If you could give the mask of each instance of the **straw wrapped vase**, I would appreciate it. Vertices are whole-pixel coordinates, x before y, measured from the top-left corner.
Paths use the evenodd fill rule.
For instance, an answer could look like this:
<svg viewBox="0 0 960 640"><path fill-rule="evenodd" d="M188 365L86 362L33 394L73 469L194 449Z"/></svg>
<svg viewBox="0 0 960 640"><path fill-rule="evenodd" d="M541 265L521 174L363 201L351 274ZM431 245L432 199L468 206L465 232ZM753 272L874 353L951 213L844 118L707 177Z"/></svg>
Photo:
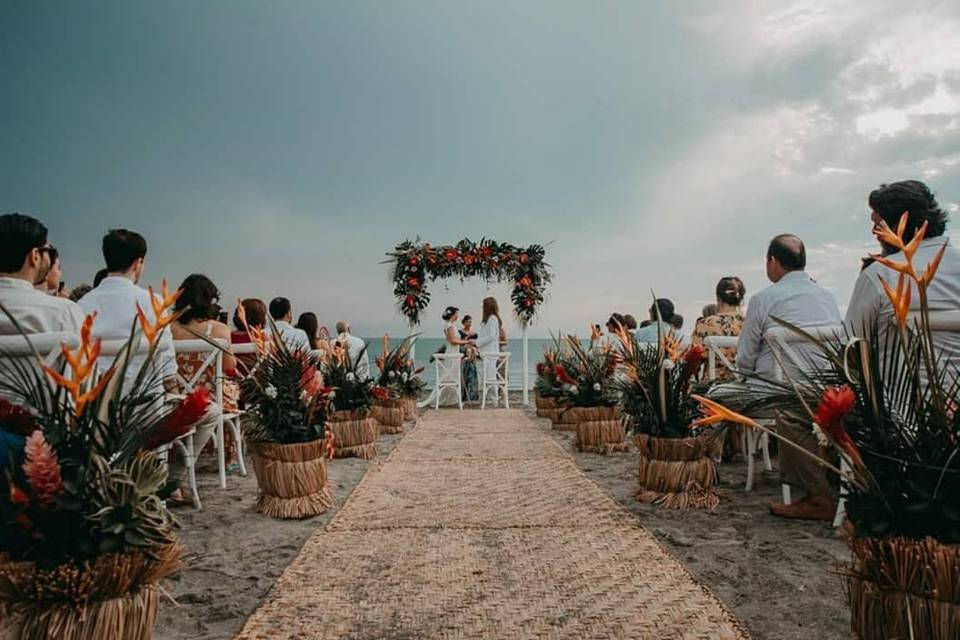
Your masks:
<svg viewBox="0 0 960 640"><path fill-rule="evenodd" d="M851 538L851 562L844 570L853 631L860 640L885 640L893 638L936 640L951 640L960 637L960 544L945 545L931 538L920 540L896 537L866 538Z"/></svg>
<svg viewBox="0 0 960 640"><path fill-rule="evenodd" d="M605 420L591 420L578 423L576 427L575 447L580 451L606 454L629 451L629 445L626 441L626 429L622 418L614 418Z"/></svg>
<svg viewBox="0 0 960 640"><path fill-rule="evenodd" d="M402 405L402 400L388 399L389 400L380 401L372 407L370 415L379 424L379 434L394 434L403 432L403 424L405 420L405 411Z"/></svg>
<svg viewBox="0 0 960 640"><path fill-rule="evenodd" d="M658 438L643 434L636 437L635 442L640 452L639 475L639 489L636 495L637 500L672 509L713 509L719 505L720 497L717 488L717 460L722 452L722 440L714 435L704 435L687 438Z"/></svg>
<svg viewBox="0 0 960 640"><path fill-rule="evenodd" d="M378 422L370 416L370 412L365 409L352 411L346 410L334 412L328 415L326 427L331 430L334 436L335 458L355 457L366 459L371 459L377 456L376 443L380 433L380 428Z"/></svg>
<svg viewBox="0 0 960 640"><path fill-rule="evenodd" d="M334 495L329 483L325 458L326 444L324 438L309 442L289 444L251 442L249 446L258 485L257 511L270 517L284 519L303 519L323 513L334 505Z"/></svg>
<svg viewBox="0 0 960 640"><path fill-rule="evenodd" d="M417 398L412 397L401 398L401 403L404 413L405 420L414 422L418 419Z"/></svg>
<svg viewBox="0 0 960 640"><path fill-rule="evenodd" d="M597 421L616 420L620 418L622 414L618 406L614 406L610 407L599 406L595 407L570 407L558 409L557 419L553 421L553 427L557 430L564 430L575 431L578 424L584 422Z"/></svg>
<svg viewBox="0 0 960 640"><path fill-rule="evenodd" d="M71 563L48 569L41 569L31 562L15 562L0 558L0 638L20 639L97 640L104 638L124 640L150 640L159 611L160 581L179 569L184 546L178 543L152 548L149 553L137 552L104 555L80 565Z"/></svg>
<svg viewBox="0 0 960 640"><path fill-rule="evenodd" d="M558 399L554 397L545 397L538 395L535 396L536 415L539 417L543 417L550 418L553 411L555 411L558 406Z"/></svg>

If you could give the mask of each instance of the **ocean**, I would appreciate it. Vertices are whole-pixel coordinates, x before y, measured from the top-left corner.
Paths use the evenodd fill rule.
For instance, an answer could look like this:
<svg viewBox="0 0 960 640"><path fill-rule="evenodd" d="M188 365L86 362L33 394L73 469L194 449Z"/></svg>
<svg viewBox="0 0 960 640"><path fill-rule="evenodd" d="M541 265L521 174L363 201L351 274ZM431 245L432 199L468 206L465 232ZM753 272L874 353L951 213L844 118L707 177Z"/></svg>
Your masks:
<svg viewBox="0 0 960 640"><path fill-rule="evenodd" d="M435 366L429 362L429 357L441 348L444 339L422 337L417 340L415 350L415 363L417 368L425 367L422 377L426 380L429 389L433 387L435 378ZM509 339L506 351L511 352L509 371L509 388L513 390L523 390L523 339ZM535 371L536 363L542 359L544 350L553 346L554 340L547 338L529 338L529 383L531 390L535 381ZM363 338L367 342L372 368L375 359L382 351L382 338ZM391 339L391 348L399 344L400 340Z"/></svg>

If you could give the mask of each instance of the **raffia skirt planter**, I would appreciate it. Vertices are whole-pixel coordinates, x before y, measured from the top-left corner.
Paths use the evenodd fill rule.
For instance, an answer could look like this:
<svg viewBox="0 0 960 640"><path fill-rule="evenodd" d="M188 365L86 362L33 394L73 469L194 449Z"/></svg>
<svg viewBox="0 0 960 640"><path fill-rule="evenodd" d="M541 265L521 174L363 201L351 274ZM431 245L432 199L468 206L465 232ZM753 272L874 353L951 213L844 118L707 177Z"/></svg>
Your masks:
<svg viewBox="0 0 960 640"><path fill-rule="evenodd" d="M582 422L576 425L575 447L580 451L607 454L629 451L629 445L626 441L626 430L622 417L604 420L593 420Z"/></svg>
<svg viewBox="0 0 960 640"><path fill-rule="evenodd" d="M405 411L402 400L385 400L378 403L371 408L370 416L378 422L380 434L394 434L403 432L403 424L406 418Z"/></svg>
<svg viewBox="0 0 960 640"><path fill-rule="evenodd" d="M717 459L722 453L722 439L709 435L677 439L652 437L648 435L638 435L634 440L640 452L639 473L639 489L636 495L636 500L672 509L714 509L719 505L720 497L717 488Z"/></svg>
<svg viewBox="0 0 960 640"><path fill-rule="evenodd" d="M888 538L853 538L850 542L852 560L845 573L852 628L859 640L886 640L894 638L936 640L951 640L960 637L960 545L944 545L931 538L920 540Z"/></svg>
<svg viewBox="0 0 960 640"><path fill-rule="evenodd" d="M401 406L404 412L405 420L414 422L418 419L417 398L409 398L401 398Z"/></svg>
<svg viewBox="0 0 960 640"><path fill-rule="evenodd" d="M543 397L539 395L535 397L536 415L539 417L551 418L558 407L558 399L553 397Z"/></svg>
<svg viewBox="0 0 960 640"><path fill-rule="evenodd" d="M310 442L289 444L263 443L250 443L251 456L258 485L257 511L270 517L282 519L303 519L324 513L334 505L334 494L329 484L325 456L327 441L321 439Z"/></svg>
<svg viewBox="0 0 960 640"><path fill-rule="evenodd" d="M612 407L572 407L558 408L557 419L553 421L553 428L557 430L562 430L575 431L578 424L585 422L603 421L612 420L619 420L622 414L619 407L614 406Z"/></svg>
<svg viewBox="0 0 960 640"><path fill-rule="evenodd" d="M160 581L179 569L183 548L179 543L157 548L153 558L144 553L108 554L82 566L69 564L50 569L41 569L31 562L16 562L0 559L0 640L24 639L95 640L106 638L121 640L151 640L159 611Z"/></svg>
<svg viewBox="0 0 960 640"><path fill-rule="evenodd" d="M367 410L358 410L354 411L337 411L329 414L326 427L332 431L334 438L335 458L356 457L364 459L371 459L377 456L376 442L380 434L380 428L378 423Z"/></svg>

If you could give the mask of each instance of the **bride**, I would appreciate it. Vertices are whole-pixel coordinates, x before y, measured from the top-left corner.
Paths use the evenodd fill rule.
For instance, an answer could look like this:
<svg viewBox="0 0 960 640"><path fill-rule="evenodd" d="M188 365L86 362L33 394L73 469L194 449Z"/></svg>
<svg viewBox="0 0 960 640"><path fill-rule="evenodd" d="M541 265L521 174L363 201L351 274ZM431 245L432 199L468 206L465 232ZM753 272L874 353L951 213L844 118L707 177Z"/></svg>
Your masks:
<svg viewBox="0 0 960 640"><path fill-rule="evenodd" d="M442 318L446 323L444 330L444 346L436 353L452 354L460 352L460 347L466 345L474 345L471 340L461 339L456 324L459 314L459 308L450 306L445 309ZM439 399L439 406L445 406L458 405L460 401L460 391L452 387L445 387ZM459 362L453 367L440 367L440 373L444 382L455 382L459 371ZM417 405L421 408L431 406L435 404L438 391L436 385L429 396Z"/></svg>

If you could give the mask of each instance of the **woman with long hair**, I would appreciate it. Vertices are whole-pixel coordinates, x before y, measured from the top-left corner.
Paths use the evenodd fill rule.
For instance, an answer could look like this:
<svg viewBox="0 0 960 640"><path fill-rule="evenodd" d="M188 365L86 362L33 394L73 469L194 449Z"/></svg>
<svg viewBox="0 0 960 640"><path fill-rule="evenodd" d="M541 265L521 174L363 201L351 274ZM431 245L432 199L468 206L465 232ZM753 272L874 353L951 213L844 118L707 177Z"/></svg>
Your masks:
<svg viewBox="0 0 960 640"><path fill-rule="evenodd" d="M305 312L300 314L297 321L296 328L303 330L306 333L311 350L318 350L319 323L316 314L309 312Z"/></svg>
<svg viewBox="0 0 960 640"><path fill-rule="evenodd" d="M482 303L482 322L476 344L483 361L484 373L484 379L491 380L496 379L497 363L496 354L500 353L502 321L499 312L499 306L495 297L486 297ZM498 396L494 401L495 407L499 400ZM486 389L481 392L485 395Z"/></svg>
<svg viewBox="0 0 960 640"><path fill-rule="evenodd" d="M744 317L741 310L746 291L744 284L739 277L730 276L721 278L716 287L717 310L715 314L699 319L692 335L692 343L702 345L705 338L709 336L722 336L735 337L740 335L744 321ZM721 362L717 363L717 379L726 381L734 379L734 374ZM736 347L731 347L724 350L724 355L730 363L736 363Z"/></svg>

